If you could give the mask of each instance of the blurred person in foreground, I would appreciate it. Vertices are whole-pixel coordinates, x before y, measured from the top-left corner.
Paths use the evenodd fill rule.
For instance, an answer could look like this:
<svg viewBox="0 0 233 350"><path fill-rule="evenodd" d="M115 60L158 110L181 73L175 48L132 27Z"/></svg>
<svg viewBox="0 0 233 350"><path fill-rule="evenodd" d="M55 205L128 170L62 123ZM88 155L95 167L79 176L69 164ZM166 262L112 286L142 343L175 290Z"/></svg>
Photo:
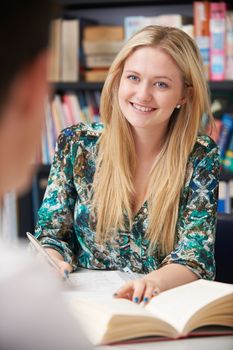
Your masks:
<svg viewBox="0 0 233 350"><path fill-rule="evenodd" d="M33 173L32 160L41 136L43 121L45 96L48 92L47 76L49 25L53 14L54 2L47 0L23 0L19 2L14 0L1 5L0 18L0 41L1 45L0 60L0 160L1 167L0 174L0 303L1 316L0 337L0 348L5 350L68 349L90 349L89 345L78 329L77 323L71 315L62 299L60 291L61 283L55 275L50 272L49 268L30 256L22 247L8 246L3 240L2 224L1 216L4 203L4 194L12 189L19 193L23 192L29 183Z"/></svg>

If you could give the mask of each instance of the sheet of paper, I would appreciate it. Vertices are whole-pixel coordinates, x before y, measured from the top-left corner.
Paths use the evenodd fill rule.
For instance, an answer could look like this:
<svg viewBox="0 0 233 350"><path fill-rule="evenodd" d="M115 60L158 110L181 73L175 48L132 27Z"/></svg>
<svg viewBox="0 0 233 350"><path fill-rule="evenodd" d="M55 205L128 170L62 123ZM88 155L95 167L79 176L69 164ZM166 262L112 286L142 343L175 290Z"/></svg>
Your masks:
<svg viewBox="0 0 233 350"><path fill-rule="evenodd" d="M77 272L70 274L70 279L77 292L84 292L84 293L93 291L95 294L108 293L112 294L123 285L126 280L129 279L128 275L122 273L118 271L104 271L82 270Z"/></svg>
<svg viewBox="0 0 233 350"><path fill-rule="evenodd" d="M63 297L69 301L77 296L81 297L90 298L98 298L103 299L103 297L112 297L115 292L128 280L132 279L137 278L142 275L119 271L93 270L80 269L79 271L70 274L70 280L72 284L72 287L63 292Z"/></svg>

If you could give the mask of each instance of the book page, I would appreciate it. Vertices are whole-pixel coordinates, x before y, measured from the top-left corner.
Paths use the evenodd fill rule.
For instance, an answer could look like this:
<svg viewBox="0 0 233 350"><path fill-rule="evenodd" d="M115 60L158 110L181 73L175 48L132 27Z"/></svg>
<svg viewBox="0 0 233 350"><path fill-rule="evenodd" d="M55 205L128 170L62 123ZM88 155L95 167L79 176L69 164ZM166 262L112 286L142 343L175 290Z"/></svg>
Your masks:
<svg viewBox="0 0 233 350"><path fill-rule="evenodd" d="M137 337L142 337L156 335L171 337L172 336L176 337L177 333L176 330L167 323L158 319L147 311L143 306L126 299L121 299L105 297L101 297L89 298L85 295L83 298L79 296L70 301L69 306L71 311L79 321L84 331L93 344L105 344Z"/></svg>
<svg viewBox="0 0 233 350"><path fill-rule="evenodd" d="M220 298L233 293L233 285L212 281L202 280L199 280L168 290L153 298L150 303L146 306L146 310L163 320L169 323L181 333L189 319L199 310L203 308L206 305Z"/></svg>

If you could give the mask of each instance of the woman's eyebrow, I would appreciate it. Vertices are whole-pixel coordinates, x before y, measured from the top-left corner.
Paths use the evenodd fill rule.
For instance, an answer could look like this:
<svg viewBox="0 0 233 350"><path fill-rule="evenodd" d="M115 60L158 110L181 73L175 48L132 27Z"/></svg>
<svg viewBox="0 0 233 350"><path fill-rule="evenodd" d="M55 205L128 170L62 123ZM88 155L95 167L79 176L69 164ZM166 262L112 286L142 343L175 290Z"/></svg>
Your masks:
<svg viewBox="0 0 233 350"><path fill-rule="evenodd" d="M173 80L169 77L165 75L157 75L152 77L154 78L152 79L164 79L168 80L172 82ZM130 74L140 75L138 76L142 75L138 72L130 70L126 70L125 73Z"/></svg>

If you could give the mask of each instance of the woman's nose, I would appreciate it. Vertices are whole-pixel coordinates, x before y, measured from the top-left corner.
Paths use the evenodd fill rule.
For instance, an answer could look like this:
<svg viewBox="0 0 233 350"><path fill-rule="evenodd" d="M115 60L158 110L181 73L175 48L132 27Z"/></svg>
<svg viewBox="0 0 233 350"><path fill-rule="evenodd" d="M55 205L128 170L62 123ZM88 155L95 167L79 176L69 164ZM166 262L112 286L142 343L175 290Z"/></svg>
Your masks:
<svg viewBox="0 0 233 350"><path fill-rule="evenodd" d="M136 97L138 102L150 102L152 99L152 95L150 87L146 84L143 84L139 86L138 89Z"/></svg>

